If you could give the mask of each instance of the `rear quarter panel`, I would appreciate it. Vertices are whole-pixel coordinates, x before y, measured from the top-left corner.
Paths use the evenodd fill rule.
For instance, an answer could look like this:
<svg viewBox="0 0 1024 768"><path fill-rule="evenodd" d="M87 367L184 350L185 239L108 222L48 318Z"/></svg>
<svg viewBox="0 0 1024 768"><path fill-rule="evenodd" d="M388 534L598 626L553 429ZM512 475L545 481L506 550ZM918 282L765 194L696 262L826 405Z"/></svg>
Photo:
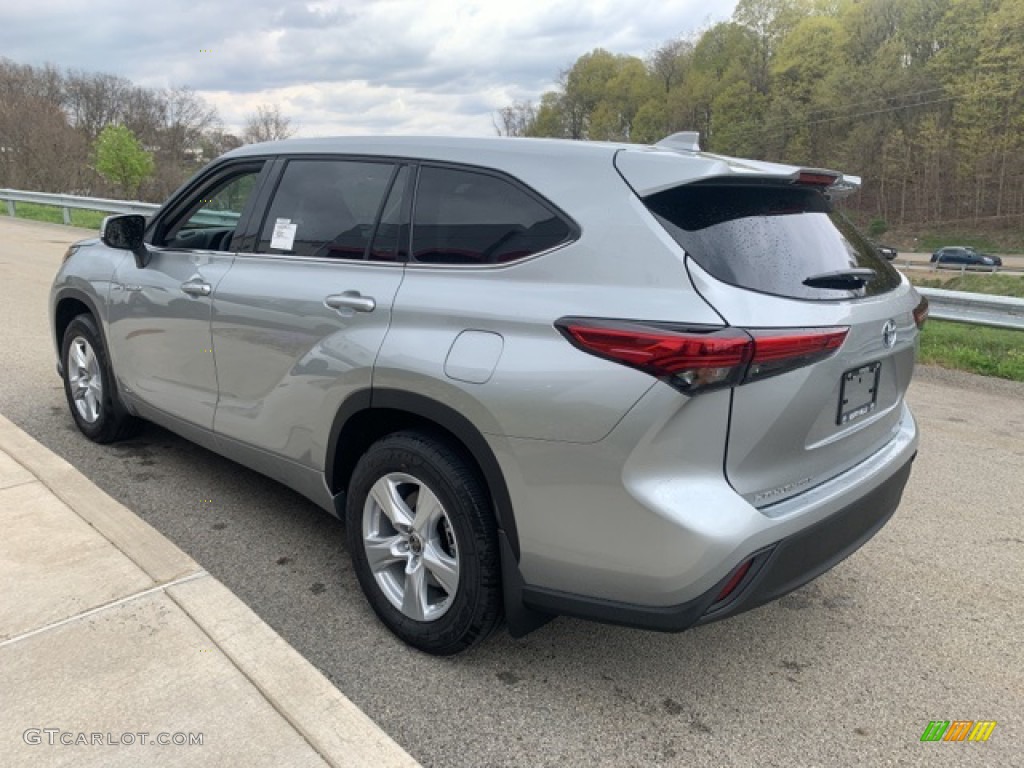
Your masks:
<svg viewBox="0 0 1024 768"><path fill-rule="evenodd" d="M506 436L585 443L600 441L656 381L650 376L577 350L557 330L554 323L565 315L718 325L722 320L692 288L679 249L652 219L615 170L610 157L603 163L587 162L550 169L539 165L507 170L568 213L581 228L579 240L518 263L495 267L444 267L410 264L396 298L392 324L375 366L373 386L423 389L454 400L445 404L472 409L474 403L488 414L477 426ZM445 362L458 335L469 329L501 335L501 353L485 383L470 383L454 379L445 372Z"/></svg>

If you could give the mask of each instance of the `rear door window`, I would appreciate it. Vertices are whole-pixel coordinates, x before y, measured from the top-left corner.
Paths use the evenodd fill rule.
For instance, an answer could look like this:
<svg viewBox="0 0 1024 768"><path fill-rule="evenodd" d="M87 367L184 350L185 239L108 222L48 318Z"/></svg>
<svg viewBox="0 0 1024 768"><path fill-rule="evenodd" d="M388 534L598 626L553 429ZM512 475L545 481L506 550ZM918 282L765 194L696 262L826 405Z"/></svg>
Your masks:
<svg viewBox="0 0 1024 768"><path fill-rule="evenodd" d="M890 291L901 283L900 275L855 228L816 188L790 185L696 183L677 187L646 197L644 203L688 255L710 274L726 283L772 295L811 300L831 300L876 295ZM877 275L861 289L814 288L803 283L807 278L831 272L868 268Z"/></svg>
<svg viewBox="0 0 1024 768"><path fill-rule="evenodd" d="M257 252L345 259L364 259L374 228L395 169L393 163L326 159L295 159L287 163L262 227Z"/></svg>
<svg viewBox="0 0 1024 768"><path fill-rule="evenodd" d="M413 260L421 263L479 265L508 263L550 249L570 239L573 230L569 223L548 205L508 180L489 174L467 170L426 166L421 169L417 188L412 238Z"/></svg>

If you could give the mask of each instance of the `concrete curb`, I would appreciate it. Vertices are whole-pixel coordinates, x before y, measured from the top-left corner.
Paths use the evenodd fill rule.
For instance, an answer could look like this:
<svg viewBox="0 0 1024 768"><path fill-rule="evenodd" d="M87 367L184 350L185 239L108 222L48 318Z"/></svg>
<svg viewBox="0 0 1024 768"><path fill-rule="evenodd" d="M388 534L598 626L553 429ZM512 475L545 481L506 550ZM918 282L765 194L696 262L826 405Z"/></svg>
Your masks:
<svg viewBox="0 0 1024 768"><path fill-rule="evenodd" d="M0 414L0 449L11 456L43 483L52 493L80 516L159 584L165 583L202 570L196 562L136 515L102 491L70 464L33 439Z"/></svg>
<svg viewBox="0 0 1024 768"><path fill-rule="evenodd" d="M166 592L203 630L276 709L330 765L372 768L399 768L419 765L372 721L221 583L212 578L202 578L170 587Z"/></svg>
<svg viewBox="0 0 1024 768"><path fill-rule="evenodd" d="M289 725L331 766L356 766L413 767L419 764L226 587L203 571L200 565L140 518L103 492L68 463L47 449L0 415L0 455L5 453L28 471L10 473L17 485L30 482L26 475L30 474L157 583L147 593L160 590L207 636ZM102 606L85 612L89 614L104 610ZM74 616L59 624L76 620Z"/></svg>

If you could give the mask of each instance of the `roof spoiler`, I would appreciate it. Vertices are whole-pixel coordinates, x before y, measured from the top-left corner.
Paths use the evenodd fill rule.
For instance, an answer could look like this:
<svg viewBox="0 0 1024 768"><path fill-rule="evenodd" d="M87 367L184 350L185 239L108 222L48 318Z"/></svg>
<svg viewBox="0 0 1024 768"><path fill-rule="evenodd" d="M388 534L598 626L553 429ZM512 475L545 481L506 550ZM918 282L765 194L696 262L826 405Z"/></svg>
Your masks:
<svg viewBox="0 0 1024 768"><path fill-rule="evenodd" d="M835 170L815 168L798 168L791 176L793 183L810 186L819 187L821 191L833 199L842 198L856 191L861 186L861 178L857 176L847 176Z"/></svg>
<svg viewBox="0 0 1024 768"><path fill-rule="evenodd" d="M709 164L695 178L711 178L716 176L751 177L766 177L819 188L830 200L846 197L860 188L862 182L859 176L847 175L831 169L804 167L787 164L718 155L700 151L700 134L696 131L683 131L669 135L652 146L657 149L679 154L694 155ZM634 172L626 174L626 178L639 194L651 194L678 184L672 171L667 169L653 170L657 165L644 168L637 164L645 157L640 154L628 158ZM626 171L620 165L620 172Z"/></svg>
<svg viewBox="0 0 1024 768"><path fill-rule="evenodd" d="M860 176L851 175L830 169L796 166L785 164L715 155L719 158L728 162L734 171L787 177L795 184L802 184L817 187L831 199L843 198L859 190L863 181Z"/></svg>
<svg viewBox="0 0 1024 768"><path fill-rule="evenodd" d="M841 173L839 177L826 191L830 198L835 199L843 198L859 190L862 184L862 180L860 176L855 176Z"/></svg>

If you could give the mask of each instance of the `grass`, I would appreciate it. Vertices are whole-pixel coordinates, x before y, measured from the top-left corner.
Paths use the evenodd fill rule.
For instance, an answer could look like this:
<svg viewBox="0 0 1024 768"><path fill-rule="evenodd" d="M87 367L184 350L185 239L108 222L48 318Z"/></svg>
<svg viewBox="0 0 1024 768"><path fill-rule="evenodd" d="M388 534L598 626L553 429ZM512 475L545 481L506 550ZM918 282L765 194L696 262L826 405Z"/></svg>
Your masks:
<svg viewBox="0 0 1024 768"><path fill-rule="evenodd" d="M936 320L928 320L921 336L920 362L948 368L963 370L983 375L1024 382L1024 331L1008 330Z"/></svg>
<svg viewBox="0 0 1024 768"><path fill-rule="evenodd" d="M922 252L933 252L948 245L967 246L972 247L979 251L989 253L1002 251L1000 244L986 235L965 233L930 233L920 237L918 241L918 249Z"/></svg>
<svg viewBox="0 0 1024 768"><path fill-rule="evenodd" d="M907 276L914 285L920 287L962 291L984 294L1024 298L1024 277L1015 275L1006 275L986 273L968 274L961 275L957 274L950 277L924 277L907 272Z"/></svg>
<svg viewBox="0 0 1024 768"><path fill-rule="evenodd" d="M877 242L895 247L902 251L931 253L945 246L972 246L983 252L999 254L1017 254L1024 253L1024 230L1019 226L993 228L979 227L965 230L943 229L933 229L922 226L909 225L902 227L893 226L884 233L874 238ZM859 220L863 231L867 231L867 222Z"/></svg>
<svg viewBox="0 0 1024 768"><path fill-rule="evenodd" d="M33 203L17 202L16 207L16 217L33 220L60 224L64 224L62 209L58 207ZM81 209L70 209L72 226L98 230L103 218L109 214L104 212Z"/></svg>

